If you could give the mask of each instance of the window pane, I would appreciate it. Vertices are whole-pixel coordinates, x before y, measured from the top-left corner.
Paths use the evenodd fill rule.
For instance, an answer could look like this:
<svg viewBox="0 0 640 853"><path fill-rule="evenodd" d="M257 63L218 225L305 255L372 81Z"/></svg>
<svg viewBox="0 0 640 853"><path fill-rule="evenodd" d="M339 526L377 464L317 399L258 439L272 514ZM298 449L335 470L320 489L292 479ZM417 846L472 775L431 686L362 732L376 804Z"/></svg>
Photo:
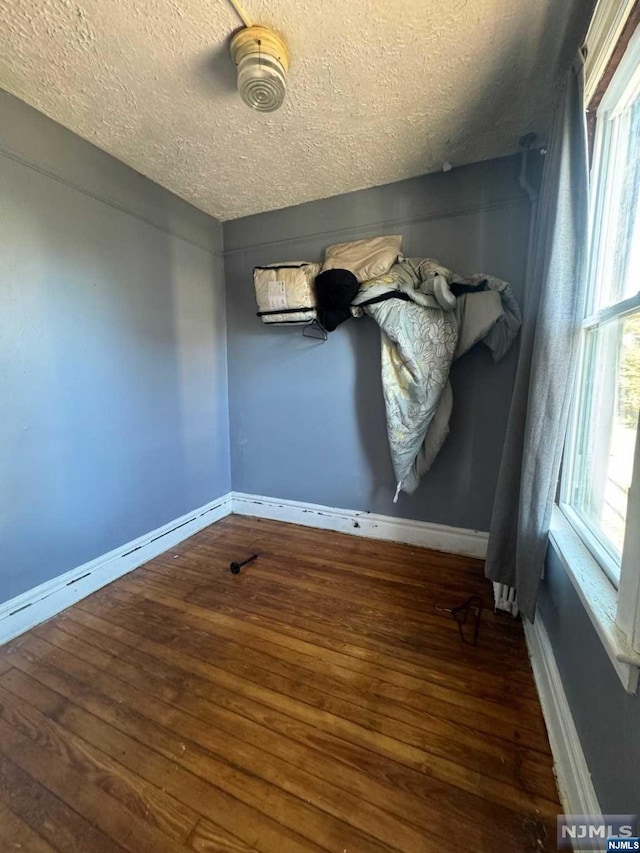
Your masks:
<svg viewBox="0 0 640 853"><path fill-rule="evenodd" d="M595 308L603 308L635 295L640 288L640 97L635 99L627 110L610 120L609 130L612 140L612 149L609 156L604 191L607 201L601 226L601 233L595 237L601 242L598 277L600 282Z"/></svg>
<svg viewBox="0 0 640 853"><path fill-rule="evenodd" d="M569 502L619 566L624 539L628 495L632 471L640 402L640 311L622 318L615 318L586 333L584 377L580 394L579 417L573 479Z"/></svg>

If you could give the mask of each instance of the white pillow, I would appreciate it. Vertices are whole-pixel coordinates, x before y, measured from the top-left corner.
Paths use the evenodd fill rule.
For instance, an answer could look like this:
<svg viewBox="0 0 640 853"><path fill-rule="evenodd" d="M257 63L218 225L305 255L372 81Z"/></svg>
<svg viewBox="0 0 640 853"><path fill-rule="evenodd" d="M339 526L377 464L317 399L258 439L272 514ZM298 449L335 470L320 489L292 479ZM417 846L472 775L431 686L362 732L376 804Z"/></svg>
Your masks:
<svg viewBox="0 0 640 853"><path fill-rule="evenodd" d="M265 324L279 324L308 323L316 317L316 299L313 285L321 265L304 262L286 262L265 267L255 267L253 272L258 314Z"/></svg>
<svg viewBox="0 0 640 853"><path fill-rule="evenodd" d="M386 274L396 262L401 250L402 236L385 236L332 245L327 248L322 270L339 269L351 270L360 283Z"/></svg>

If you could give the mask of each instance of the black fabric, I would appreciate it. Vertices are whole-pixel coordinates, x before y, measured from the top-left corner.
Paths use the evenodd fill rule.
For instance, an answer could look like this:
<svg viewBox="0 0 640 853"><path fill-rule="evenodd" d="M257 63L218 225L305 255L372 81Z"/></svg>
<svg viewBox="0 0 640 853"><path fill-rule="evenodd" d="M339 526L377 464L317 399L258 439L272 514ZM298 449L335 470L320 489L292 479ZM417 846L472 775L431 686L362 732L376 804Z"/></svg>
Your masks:
<svg viewBox="0 0 640 853"><path fill-rule="evenodd" d="M347 270L333 269L320 273L315 280L315 285L318 319L323 327L328 331L333 331L338 325L351 317L350 305L359 289L358 280L353 273Z"/></svg>
<svg viewBox="0 0 640 853"><path fill-rule="evenodd" d="M483 279L477 285L472 285L456 282L452 282L449 286L454 296L457 297L467 293L471 293L483 291L488 289L488 283L487 279Z"/></svg>
<svg viewBox="0 0 640 853"><path fill-rule="evenodd" d="M403 301L412 301L410 296L403 291L395 290L391 290L363 302L359 303L357 307L364 307L386 301L390 299L399 299Z"/></svg>
<svg viewBox="0 0 640 853"><path fill-rule="evenodd" d="M273 315L280 314L288 314L312 311L314 310L314 306L303 307L286 309L279 309L275 310L263 311L256 312L256 316L260 317Z"/></svg>
<svg viewBox="0 0 640 853"><path fill-rule="evenodd" d="M277 269L300 269L310 265L303 261L302 263L290 264L279 264L267 266L254 266L253 270L270 271Z"/></svg>

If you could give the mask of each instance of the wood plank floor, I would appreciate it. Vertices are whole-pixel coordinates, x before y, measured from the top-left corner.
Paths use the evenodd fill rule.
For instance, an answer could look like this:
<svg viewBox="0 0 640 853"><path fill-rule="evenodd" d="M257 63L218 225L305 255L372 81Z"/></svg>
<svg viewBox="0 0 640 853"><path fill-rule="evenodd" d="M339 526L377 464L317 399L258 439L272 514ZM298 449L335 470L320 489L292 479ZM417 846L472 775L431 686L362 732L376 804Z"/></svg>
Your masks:
<svg viewBox="0 0 640 853"><path fill-rule="evenodd" d="M34 851L248 851L271 853L401 851L439 851L451 849L497 853L555 850L555 816L560 811L548 742L519 623L491 611L491 591L477 560L274 522L230 516L0 649L0 850ZM485 600L478 647L463 644L448 609L475 593ZM260 558L232 576L227 565L255 551Z"/></svg>

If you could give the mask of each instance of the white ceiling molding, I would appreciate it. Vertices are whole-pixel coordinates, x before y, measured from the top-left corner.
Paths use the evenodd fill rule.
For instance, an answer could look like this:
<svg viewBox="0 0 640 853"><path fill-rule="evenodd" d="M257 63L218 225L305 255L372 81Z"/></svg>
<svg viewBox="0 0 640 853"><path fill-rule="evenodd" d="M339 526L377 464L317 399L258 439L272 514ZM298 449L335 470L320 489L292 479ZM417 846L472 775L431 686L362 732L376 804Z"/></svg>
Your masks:
<svg viewBox="0 0 640 853"><path fill-rule="evenodd" d="M602 77L627 20L633 8L635 0L599 0L586 38L587 55L585 62L585 103L589 104L595 93L599 82Z"/></svg>
<svg viewBox="0 0 640 853"><path fill-rule="evenodd" d="M390 0L374 4L367 0L242 0L249 20L279 33L290 51L286 101L276 113L249 111L239 97L228 43L241 22L231 4L223 0L0 0L0 86L205 212L225 220L438 171L446 161L455 166L515 153L520 136L532 130L544 139L564 66L571 61L585 25L584 0Z"/></svg>

